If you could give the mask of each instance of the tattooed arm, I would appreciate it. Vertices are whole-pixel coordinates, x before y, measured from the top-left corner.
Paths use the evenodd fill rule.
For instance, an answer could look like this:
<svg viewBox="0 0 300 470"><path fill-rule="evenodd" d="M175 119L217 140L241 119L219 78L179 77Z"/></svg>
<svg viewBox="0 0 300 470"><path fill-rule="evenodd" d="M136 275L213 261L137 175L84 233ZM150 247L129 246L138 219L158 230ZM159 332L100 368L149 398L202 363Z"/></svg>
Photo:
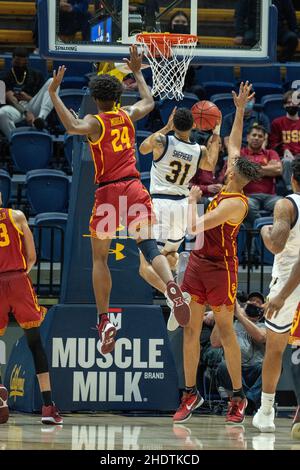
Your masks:
<svg viewBox="0 0 300 470"><path fill-rule="evenodd" d="M272 226L268 225L262 227L261 234L266 248L274 254L278 254L283 250L288 239L290 233L291 227L295 219L294 206L290 200L285 198L278 201L277 202L274 209L274 222Z"/></svg>

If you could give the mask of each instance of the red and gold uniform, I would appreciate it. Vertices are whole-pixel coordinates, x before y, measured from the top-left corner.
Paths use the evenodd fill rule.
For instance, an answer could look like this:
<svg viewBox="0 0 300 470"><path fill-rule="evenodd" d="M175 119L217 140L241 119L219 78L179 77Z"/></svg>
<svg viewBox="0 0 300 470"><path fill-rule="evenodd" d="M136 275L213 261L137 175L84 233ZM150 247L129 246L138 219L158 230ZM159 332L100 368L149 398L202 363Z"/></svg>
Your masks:
<svg viewBox="0 0 300 470"><path fill-rule="evenodd" d="M291 344L295 346L300 346L300 301L299 303L293 321L292 327L291 328L289 340L289 344Z"/></svg>
<svg viewBox="0 0 300 470"><path fill-rule="evenodd" d="M46 311L43 307L39 306L36 295L34 291L30 280L26 272L27 267L23 239L23 233L17 226L14 221L11 209L0 208L0 335L3 335L8 323L8 315L11 310L17 321L22 328L27 329L39 326L44 318Z"/></svg>
<svg viewBox="0 0 300 470"><path fill-rule="evenodd" d="M190 256L188 265L181 288L192 295L193 300L202 305L219 306L224 305L231 306L235 303L237 288L238 263L237 252L237 237L242 220L237 224L226 222L214 228L204 232L203 246L199 249L193 250ZM246 196L241 193L229 193L222 191L212 200L208 208L208 211L214 210L223 200L240 198L248 211L248 201Z"/></svg>
<svg viewBox="0 0 300 470"><path fill-rule="evenodd" d="M99 186L95 194L95 202L90 222L90 232L93 237L104 233L106 234L115 233L119 225L127 227L134 221L148 220L153 218L152 203L149 193L140 181L140 174L136 168L135 147L135 128L126 110L120 109L114 111L102 112L94 117L101 123L102 133L98 141L90 142L90 146L95 168L95 181Z"/></svg>

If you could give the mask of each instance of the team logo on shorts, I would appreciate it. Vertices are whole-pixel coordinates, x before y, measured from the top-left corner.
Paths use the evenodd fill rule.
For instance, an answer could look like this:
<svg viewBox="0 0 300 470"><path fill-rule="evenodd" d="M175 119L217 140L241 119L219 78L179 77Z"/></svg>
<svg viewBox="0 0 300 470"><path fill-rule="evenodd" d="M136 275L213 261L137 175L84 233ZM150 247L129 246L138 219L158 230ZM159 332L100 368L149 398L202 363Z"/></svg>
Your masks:
<svg viewBox="0 0 300 470"><path fill-rule="evenodd" d="M116 261L120 261L127 257L123 254L125 247L124 245L120 243L116 243L115 249L111 249L109 250L109 254L113 254L115 255L115 259Z"/></svg>
<svg viewBox="0 0 300 470"><path fill-rule="evenodd" d="M13 368L10 379L10 388L9 397L14 397L14 401L16 401L16 397L23 397L24 395L24 387L25 379L20 377L21 373L21 368L22 366L15 365ZM26 371L22 371L22 373L23 377L24 377Z"/></svg>

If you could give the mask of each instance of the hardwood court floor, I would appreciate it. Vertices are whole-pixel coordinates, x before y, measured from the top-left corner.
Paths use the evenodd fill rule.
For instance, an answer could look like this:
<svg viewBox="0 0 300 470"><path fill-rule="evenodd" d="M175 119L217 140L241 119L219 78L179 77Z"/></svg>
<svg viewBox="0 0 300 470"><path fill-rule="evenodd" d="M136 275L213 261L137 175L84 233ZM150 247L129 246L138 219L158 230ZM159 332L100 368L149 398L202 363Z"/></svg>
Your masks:
<svg viewBox="0 0 300 470"><path fill-rule="evenodd" d="M223 416L193 416L187 423L174 427L170 417L138 417L110 414L73 414L64 416L64 426L45 426L41 424L38 415L20 414L11 414L9 422L0 426L0 450L94 450L183 450L187 451L227 449L236 450L242 449L271 450L300 450L300 441L292 440L290 434L291 419L277 417L275 434L260 434L251 424L251 418L247 417L243 426L225 426Z"/></svg>

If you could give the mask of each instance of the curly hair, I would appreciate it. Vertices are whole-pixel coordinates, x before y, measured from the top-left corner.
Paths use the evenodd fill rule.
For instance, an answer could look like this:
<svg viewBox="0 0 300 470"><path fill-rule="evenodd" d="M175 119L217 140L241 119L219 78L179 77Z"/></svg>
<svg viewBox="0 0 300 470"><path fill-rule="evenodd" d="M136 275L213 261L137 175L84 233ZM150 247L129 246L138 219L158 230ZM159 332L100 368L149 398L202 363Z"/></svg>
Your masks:
<svg viewBox="0 0 300 470"><path fill-rule="evenodd" d="M174 116L173 120L175 129L182 132L188 131L192 129L194 121L192 113L189 109L185 108L178 108L175 113Z"/></svg>
<svg viewBox="0 0 300 470"><path fill-rule="evenodd" d="M261 169L260 165L257 164L252 162L247 159L242 157L243 158L237 158L235 161L234 166L234 170L237 171L238 175L245 180L250 181L256 181L260 179L261 177Z"/></svg>
<svg viewBox="0 0 300 470"><path fill-rule="evenodd" d="M97 100L104 102L109 101L115 102L119 102L123 89L122 84L116 77L109 75L103 75L99 76L92 80L89 86L90 92L92 97Z"/></svg>

